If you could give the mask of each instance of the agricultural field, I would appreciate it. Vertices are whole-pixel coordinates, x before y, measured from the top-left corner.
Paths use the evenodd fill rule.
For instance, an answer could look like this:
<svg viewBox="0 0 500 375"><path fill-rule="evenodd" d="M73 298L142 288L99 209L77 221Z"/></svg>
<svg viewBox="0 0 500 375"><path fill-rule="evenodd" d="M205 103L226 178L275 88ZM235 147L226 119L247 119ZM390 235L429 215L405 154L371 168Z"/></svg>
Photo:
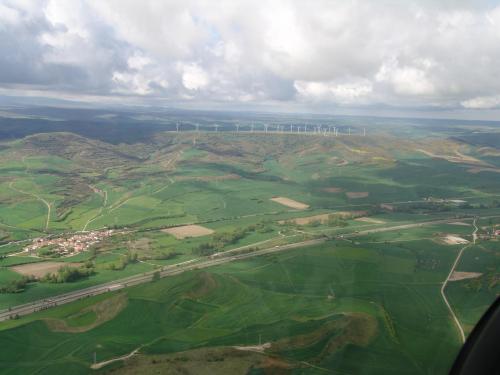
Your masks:
<svg viewBox="0 0 500 375"><path fill-rule="evenodd" d="M208 126L197 132L192 124L205 121L193 117L179 133L166 126L150 127L143 135L123 134L110 124L101 124L105 131L51 124L0 142L0 317L0 367L3 374L114 373L134 374L145 373L197 374L203 369L217 369L217 374L318 374L445 374L465 338L500 291L500 177L498 149L471 124L457 128L438 127L428 136L425 125L405 126L389 122L364 136L357 130L350 136L274 133L245 130L235 133L228 119L217 133ZM75 297L68 303L58 304L63 293ZM480 132L496 134L497 128L484 125ZM26 314L23 305L36 306Z"/></svg>

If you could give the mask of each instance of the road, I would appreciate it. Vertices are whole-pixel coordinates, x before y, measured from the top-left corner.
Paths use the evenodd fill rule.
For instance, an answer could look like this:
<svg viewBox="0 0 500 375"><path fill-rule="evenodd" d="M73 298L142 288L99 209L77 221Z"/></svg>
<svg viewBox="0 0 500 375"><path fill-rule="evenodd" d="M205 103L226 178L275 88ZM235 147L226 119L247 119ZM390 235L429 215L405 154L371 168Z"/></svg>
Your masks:
<svg viewBox="0 0 500 375"><path fill-rule="evenodd" d="M320 238L277 246L241 254L230 255L239 249L234 249L221 253L216 254L208 258L201 258L192 260L174 265L168 266L141 274L99 285L75 291L17 306L4 310L0 310L0 321L9 320L11 317L28 315L34 312L46 309L71 302L88 297L122 289L126 287L137 285L151 281L155 272L160 272L160 277L165 277L177 275L187 271L210 267L230 262L273 253L322 243L326 241L326 238ZM456 218L449 218L416 223L399 225L365 230L342 235L342 238L349 238L374 233L393 231L456 221Z"/></svg>
<svg viewBox="0 0 500 375"><path fill-rule="evenodd" d="M461 248L455 260L447 277L443 283L441 289L441 294L446 305L457 327L460 334L460 337L462 344L465 342L465 334L463 329L447 298L445 294L445 289L449 281L449 280L455 269L464 252L471 245L470 243ZM478 228L476 224L476 218L473 221L474 230L472 234L473 238L472 246L476 243L477 235Z"/></svg>
<svg viewBox="0 0 500 375"><path fill-rule="evenodd" d="M17 315L20 316L28 315L32 313L68 303L88 297L122 289L128 287L144 283L151 281L155 272L160 272L160 277L174 276L190 270L206 268L238 260L259 256L306 246L310 246L324 242L326 239L314 239L270 248L251 252L244 254L237 254L224 257L213 257L196 262L187 262L180 264L165 267L161 270L156 270L92 287L87 288L17 306L10 309L0 311L0 321L7 320Z"/></svg>

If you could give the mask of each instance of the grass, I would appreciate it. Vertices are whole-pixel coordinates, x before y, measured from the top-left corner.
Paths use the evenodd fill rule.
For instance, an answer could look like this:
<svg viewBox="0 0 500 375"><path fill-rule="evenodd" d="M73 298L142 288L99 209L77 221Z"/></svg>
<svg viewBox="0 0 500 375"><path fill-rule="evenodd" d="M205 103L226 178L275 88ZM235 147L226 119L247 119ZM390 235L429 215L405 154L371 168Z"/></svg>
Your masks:
<svg viewBox="0 0 500 375"><path fill-rule="evenodd" d="M451 151L458 143L448 139L410 138L406 132L404 141L386 136L340 138L217 134L203 134L193 146L192 134L158 133L156 138L140 143L115 145L66 133L48 133L6 143L0 152L0 254L18 252L23 245L8 242L53 234L115 226L129 228L130 234L114 236L97 245L96 274L73 284L30 284L24 293L0 295L0 309L152 270L157 265L173 264L194 258L193 249L214 236L178 240L160 231L163 227L199 223L220 233L264 222L267 230L250 233L223 251L303 231L333 235L365 229L464 215L496 215L500 175L489 173L468 174L467 166L434 159L414 150L423 147L435 153ZM275 355L300 373L316 373L318 369L297 364L303 360L339 373L422 374L445 374L459 347L457 333L439 291L461 246L445 246L435 239L448 232L470 239L471 227L444 224L366 235L350 241L329 241L322 245L245 260L206 270L192 272L126 290L128 305L110 320L91 328L100 317L89 307L112 298L114 294L95 297L0 324L0 366L6 374L52 373L87 373L95 351L100 361L125 354L144 344L142 359L158 354L162 360L183 350L190 359L195 350L214 350L218 346L255 345L259 339L275 343ZM449 283L446 292L458 316L468 332L498 292L497 243L481 243L466 250L457 270L483 272L483 278ZM366 210L384 225L347 220L347 228L278 225L277 221L332 212ZM20 277L7 267L36 259L18 256L0 260L0 284ZM429 198L462 198L471 204L469 208L409 202ZM131 250L148 263L129 264L124 270L113 271L108 268ZM272 196L283 196L310 205L310 209L298 212L270 201ZM46 318L64 321L67 327L91 327L85 332L55 332L45 323ZM373 335L363 335L350 328L349 321L362 315L357 325L375 330ZM48 232L44 233L47 208L36 196L48 200L52 207ZM345 192L370 192L364 199L347 199ZM64 261L90 261L91 253L82 253ZM379 203L394 203L395 212L382 211ZM169 260L153 259L174 252L179 254ZM252 357L250 361L257 371L261 359ZM343 189L341 193L327 193L329 186ZM483 157L472 145L470 154ZM488 158L488 162L497 165L499 158Z"/></svg>
<svg viewBox="0 0 500 375"><path fill-rule="evenodd" d="M444 278L455 252L447 247L425 251L425 258L438 258L438 266L432 270L436 281L429 281L429 270L418 266L418 250L429 246L423 241L412 246L399 247L395 245L389 248L370 244L352 246L330 241L326 244L219 266L208 271L196 271L127 289L129 302L126 308L112 320L87 332L69 335L50 331L42 322L22 320L17 327L5 329L0 334L0 343L13 339L8 351L0 355L0 363L11 373L18 371L12 361L31 359L21 371L28 374L36 370L57 372L74 365L76 373L84 373L98 345L97 354L102 360L127 353L141 345L148 344L140 351L151 354L169 353L201 347L240 345L254 345L259 340L277 342L313 332L351 313L367 314L377 327L375 336L344 346L335 341L335 336L321 336L304 346L277 344L277 354L287 361L311 360L320 366L343 372L358 372L375 353L384 359L384 365L372 363L377 372L442 373L449 366L458 347L458 338L439 293L440 283L436 280ZM69 316L76 326L86 324L93 318L86 313L79 315L91 302L77 301L78 308L69 305L44 312L44 316ZM19 347L24 340L40 341L40 345L28 351ZM333 351L318 357L329 341ZM210 287L200 289L207 277L211 278ZM50 350L50 360L39 361L42 357L46 358ZM65 341L64 347L54 344Z"/></svg>

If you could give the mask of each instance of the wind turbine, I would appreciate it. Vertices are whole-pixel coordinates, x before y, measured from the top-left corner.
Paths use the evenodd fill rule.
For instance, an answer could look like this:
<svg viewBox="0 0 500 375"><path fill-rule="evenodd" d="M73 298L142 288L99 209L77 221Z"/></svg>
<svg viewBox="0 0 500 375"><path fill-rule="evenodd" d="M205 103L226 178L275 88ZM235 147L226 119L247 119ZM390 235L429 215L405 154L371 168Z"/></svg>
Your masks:
<svg viewBox="0 0 500 375"><path fill-rule="evenodd" d="M176 126L176 132L179 132L179 124L177 121Z"/></svg>
<svg viewBox="0 0 500 375"><path fill-rule="evenodd" d="M363 136L366 136L366 128L363 128Z"/></svg>
<svg viewBox="0 0 500 375"><path fill-rule="evenodd" d="M236 126L236 131L238 134L239 130L239 123L237 123Z"/></svg>
<svg viewBox="0 0 500 375"><path fill-rule="evenodd" d="M197 122L196 127L196 132L199 132L199 125Z"/></svg>
<svg viewBox="0 0 500 375"><path fill-rule="evenodd" d="M268 131L268 124L264 124L265 132L266 134Z"/></svg>
<svg viewBox="0 0 500 375"><path fill-rule="evenodd" d="M214 125L216 130L214 131L218 132L219 125L217 124Z"/></svg>

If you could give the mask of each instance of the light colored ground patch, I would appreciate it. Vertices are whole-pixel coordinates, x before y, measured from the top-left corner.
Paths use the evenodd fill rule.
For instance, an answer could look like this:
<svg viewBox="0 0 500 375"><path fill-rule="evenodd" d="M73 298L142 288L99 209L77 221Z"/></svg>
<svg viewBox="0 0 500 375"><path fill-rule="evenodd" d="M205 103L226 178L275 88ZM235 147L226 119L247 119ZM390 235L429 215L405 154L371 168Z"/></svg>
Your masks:
<svg viewBox="0 0 500 375"><path fill-rule="evenodd" d="M313 180L317 180L320 179L321 175L318 173L313 173L311 176L311 177Z"/></svg>
<svg viewBox="0 0 500 375"><path fill-rule="evenodd" d="M284 197L274 197L270 199L270 200L288 207L296 209L305 209L309 208L309 205L300 202Z"/></svg>
<svg viewBox="0 0 500 375"><path fill-rule="evenodd" d="M470 226L470 224L469 223L461 222L453 222L448 224L452 225L465 226Z"/></svg>
<svg viewBox="0 0 500 375"><path fill-rule="evenodd" d="M294 367L298 366L283 359L273 356L269 356L264 353L255 351L239 350L227 347L212 347L208 348L201 348L188 351L165 354L147 355L138 353L125 359L123 366L115 372L124 375L160 374L167 375L194 375L201 374L240 375L248 374L252 370L259 369L264 374L289 374ZM91 368L97 368L96 365Z"/></svg>
<svg viewBox="0 0 500 375"><path fill-rule="evenodd" d="M278 221L279 224L284 224L288 222L293 223L297 225L306 225L314 222L327 223L330 217L345 219L350 219L366 215L368 211L357 210L359 211L339 211L333 212L326 214L322 214L310 216Z"/></svg>
<svg viewBox="0 0 500 375"><path fill-rule="evenodd" d="M213 181L217 181L236 180L241 179L241 176L240 176L236 174L225 174L227 175L213 176L176 176L177 181L187 181L191 180L208 182Z"/></svg>
<svg viewBox="0 0 500 375"><path fill-rule="evenodd" d="M417 149L416 151L423 153L429 157L434 158L443 159L453 163L460 163L469 164L484 165L489 166L489 164L483 161L468 155L463 154L457 150L454 151L454 154L450 155L439 155L423 149Z"/></svg>
<svg viewBox="0 0 500 375"><path fill-rule="evenodd" d="M56 262L49 261L47 262L42 262L25 264L16 266L10 267L10 269L20 274L28 276L32 275L38 278L45 276L48 273L55 273L60 268L64 266L77 267L82 266L82 263Z"/></svg>
<svg viewBox="0 0 500 375"><path fill-rule="evenodd" d="M498 168L485 168L475 167L467 170L467 172L475 174L482 172L489 172L500 173L500 169Z"/></svg>
<svg viewBox="0 0 500 375"><path fill-rule="evenodd" d="M313 222L319 222L323 223L327 222L330 214L319 214L321 215L317 215L311 216L298 218L287 220L282 220L278 221L279 224L283 224L287 222L291 222L298 225L305 225L309 224Z"/></svg>
<svg viewBox="0 0 500 375"><path fill-rule="evenodd" d="M50 330L57 332L79 333L88 331L112 319L117 316L119 312L123 310L126 306L128 301L126 293L121 293L110 298L106 299L91 306L86 307L76 314L70 316L65 319L54 319L48 318L44 320ZM86 314L86 313L91 312L95 313L95 319L90 323L85 325L75 326L67 323L73 320L78 320L79 316Z"/></svg>
<svg viewBox="0 0 500 375"><path fill-rule="evenodd" d="M361 217L354 219L357 221L370 223L377 224L381 224L385 223L385 221L377 219L376 219L369 217Z"/></svg>
<svg viewBox="0 0 500 375"><path fill-rule="evenodd" d="M186 225L184 226L174 227L161 230L174 236L178 239L182 239L190 237L199 237L209 235L215 232L211 229L197 225Z"/></svg>
<svg viewBox="0 0 500 375"><path fill-rule="evenodd" d="M346 196L350 199L354 199L365 198L369 196L369 192L346 192Z"/></svg>
<svg viewBox="0 0 500 375"><path fill-rule="evenodd" d="M443 242L449 245L467 244L469 241L461 237L449 234L442 238Z"/></svg>
<svg viewBox="0 0 500 375"><path fill-rule="evenodd" d="M271 343L268 342L260 345L244 346L234 346L234 349L242 351L265 352L264 351L267 349L271 348Z"/></svg>
<svg viewBox="0 0 500 375"><path fill-rule="evenodd" d="M338 193L343 192L343 189L338 187L329 187L322 189L324 192L333 193Z"/></svg>
<svg viewBox="0 0 500 375"><path fill-rule="evenodd" d="M457 281L467 279L476 278L482 276L482 273L476 272L466 272L454 271L451 276L450 275L449 281Z"/></svg>

